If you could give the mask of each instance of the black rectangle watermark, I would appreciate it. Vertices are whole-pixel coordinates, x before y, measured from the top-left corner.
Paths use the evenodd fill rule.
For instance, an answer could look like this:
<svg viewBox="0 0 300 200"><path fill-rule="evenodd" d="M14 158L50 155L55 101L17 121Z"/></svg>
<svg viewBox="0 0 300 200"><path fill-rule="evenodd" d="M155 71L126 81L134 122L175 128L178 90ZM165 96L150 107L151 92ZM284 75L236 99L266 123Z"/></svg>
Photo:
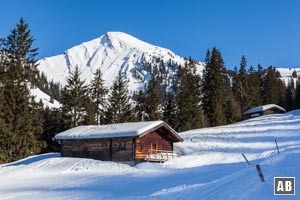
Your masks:
<svg viewBox="0 0 300 200"><path fill-rule="evenodd" d="M295 177L274 177L274 195L295 195Z"/></svg>

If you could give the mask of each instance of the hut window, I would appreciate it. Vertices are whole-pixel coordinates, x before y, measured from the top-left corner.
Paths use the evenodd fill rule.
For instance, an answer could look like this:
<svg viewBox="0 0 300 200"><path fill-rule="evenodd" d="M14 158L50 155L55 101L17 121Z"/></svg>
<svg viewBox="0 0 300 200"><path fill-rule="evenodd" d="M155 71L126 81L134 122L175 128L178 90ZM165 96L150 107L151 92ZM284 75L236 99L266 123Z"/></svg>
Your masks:
<svg viewBox="0 0 300 200"><path fill-rule="evenodd" d="M158 150L158 144L154 143L151 144L150 153L156 153L156 150Z"/></svg>
<svg viewBox="0 0 300 200"><path fill-rule="evenodd" d="M120 144L119 142L119 150L126 150L126 143L125 142L121 142Z"/></svg>

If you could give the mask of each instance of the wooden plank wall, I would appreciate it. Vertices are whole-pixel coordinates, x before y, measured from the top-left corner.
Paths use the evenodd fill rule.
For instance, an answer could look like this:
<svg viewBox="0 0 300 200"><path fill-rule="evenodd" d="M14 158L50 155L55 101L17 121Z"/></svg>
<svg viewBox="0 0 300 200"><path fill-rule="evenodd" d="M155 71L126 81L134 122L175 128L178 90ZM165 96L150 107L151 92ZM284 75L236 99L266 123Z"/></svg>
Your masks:
<svg viewBox="0 0 300 200"><path fill-rule="evenodd" d="M130 161L134 160L134 147L133 138L113 138L112 141L112 161Z"/></svg>
<svg viewBox="0 0 300 200"><path fill-rule="evenodd" d="M157 145L157 149L160 150L172 151L173 149L173 144L172 142L165 139L156 132L152 132L140 138L136 139L136 143L135 147L136 147L135 153L135 157L138 159L144 159L150 151L151 147L151 144L155 143Z"/></svg>
<svg viewBox="0 0 300 200"><path fill-rule="evenodd" d="M80 140L66 140L62 141L61 154L64 157L73 157L90 158L99 160L114 161L130 161L134 160L134 147L133 138L113 138L111 139L102 139Z"/></svg>
<svg viewBox="0 0 300 200"><path fill-rule="evenodd" d="M99 160L110 161L115 161L128 162L135 161L139 162L143 160L150 152L152 144L156 144L157 150L173 151L173 142L166 138L161 136L158 132L152 132L140 138L134 138L130 137L120 138L100 139L78 140L65 140L61 141L61 155L64 157L73 157L90 158Z"/></svg>

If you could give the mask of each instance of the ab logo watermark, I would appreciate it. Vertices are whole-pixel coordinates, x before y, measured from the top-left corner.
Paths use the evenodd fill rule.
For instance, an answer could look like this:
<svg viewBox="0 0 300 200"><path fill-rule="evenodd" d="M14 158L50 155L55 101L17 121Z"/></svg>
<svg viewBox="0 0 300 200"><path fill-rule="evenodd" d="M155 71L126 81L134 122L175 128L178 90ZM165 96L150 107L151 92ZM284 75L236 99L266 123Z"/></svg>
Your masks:
<svg viewBox="0 0 300 200"><path fill-rule="evenodd" d="M274 177L274 195L295 195L295 177Z"/></svg>

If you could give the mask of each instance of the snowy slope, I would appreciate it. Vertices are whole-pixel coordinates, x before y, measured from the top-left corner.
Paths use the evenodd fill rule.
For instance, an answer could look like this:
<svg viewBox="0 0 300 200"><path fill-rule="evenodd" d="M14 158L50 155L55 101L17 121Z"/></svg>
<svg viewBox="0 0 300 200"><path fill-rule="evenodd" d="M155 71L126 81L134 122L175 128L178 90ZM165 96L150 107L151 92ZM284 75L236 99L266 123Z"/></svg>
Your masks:
<svg viewBox="0 0 300 200"><path fill-rule="evenodd" d="M0 165L0 199L75 199L79 200L90 199L200 199L274 199L273 192L273 176L295 176L297 181L296 188L300 178L300 167L299 163L300 157L300 109L289 113L265 116L226 126L193 130L181 133L185 141L176 145L176 150L182 154L180 157L162 164L156 163L143 163L133 166L118 163L76 158L60 158L58 154L47 154L31 157L17 162ZM255 168L255 164L260 164L266 181L261 184ZM296 196L279 197L281 199L297 199L300 195L300 191L296 189ZM245 153L250 162L249 167L245 163L240 153ZM280 155L277 154L274 141L278 140Z"/></svg>
<svg viewBox="0 0 300 200"><path fill-rule="evenodd" d="M77 64L82 73L82 78L88 82L92 79L93 75L98 67L102 71L106 86L111 86L120 69L129 80L129 90L135 90L144 89L145 86L150 78L150 72L145 63L152 63L152 65L158 67L159 65L157 58L164 61L165 66L170 61L184 66L184 59L181 57L176 55L170 50L149 44L122 32L109 32L97 38L81 44L65 51L64 54L42 59L39 62L39 70L44 72L49 80L54 80L55 82L59 82L64 86L66 83L66 78L74 69ZM198 72L201 73L204 65L199 63L198 68ZM172 77L174 70L170 66L168 76Z"/></svg>
<svg viewBox="0 0 300 200"><path fill-rule="evenodd" d="M30 95L33 96L34 96L34 100L37 102L38 102L42 101L44 108L54 109L56 108L60 108L61 106L61 105L58 101L54 99L52 103L51 100L50 102L51 98L50 96L46 94L38 88L30 88Z"/></svg>
<svg viewBox="0 0 300 200"><path fill-rule="evenodd" d="M298 77L300 77L300 68L276 68L280 73L281 74L281 78L287 87L293 80L294 86L295 88L296 86L296 85L298 78L293 78L292 75L293 72L296 71Z"/></svg>
<svg viewBox="0 0 300 200"><path fill-rule="evenodd" d="M282 77L292 77L292 74L295 70L297 74L299 77L300 75L300 68L276 68L280 73Z"/></svg>

